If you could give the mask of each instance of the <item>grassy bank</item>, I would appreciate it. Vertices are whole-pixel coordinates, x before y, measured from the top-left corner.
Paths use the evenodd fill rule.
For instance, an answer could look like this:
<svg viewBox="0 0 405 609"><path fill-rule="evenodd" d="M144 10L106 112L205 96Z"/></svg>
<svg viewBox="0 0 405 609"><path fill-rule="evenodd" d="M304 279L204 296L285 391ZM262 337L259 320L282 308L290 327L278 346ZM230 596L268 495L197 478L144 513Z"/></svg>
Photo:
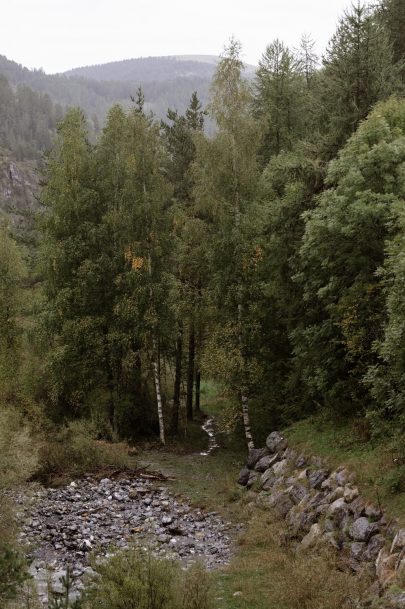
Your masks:
<svg viewBox="0 0 405 609"><path fill-rule="evenodd" d="M322 457L332 466L344 465L354 474L361 493L364 497L377 504L381 504L391 516L398 518L401 524L405 526L405 467L403 459L403 453L399 440L390 436L384 437L377 441L364 436L362 427L354 422L338 423L312 418L296 423L283 431L289 440L291 446L306 453Z"/></svg>

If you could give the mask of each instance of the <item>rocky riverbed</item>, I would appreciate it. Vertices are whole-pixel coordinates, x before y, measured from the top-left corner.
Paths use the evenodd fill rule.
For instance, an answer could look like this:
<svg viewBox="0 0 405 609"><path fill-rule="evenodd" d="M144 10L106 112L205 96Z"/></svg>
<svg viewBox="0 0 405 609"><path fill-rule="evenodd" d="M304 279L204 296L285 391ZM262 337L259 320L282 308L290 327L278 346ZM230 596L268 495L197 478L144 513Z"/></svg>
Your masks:
<svg viewBox="0 0 405 609"><path fill-rule="evenodd" d="M98 557L103 557L117 550L127 548L134 544L149 548L154 554L179 558L186 564L201 558L210 570L219 567L229 562L231 554L232 524L224 521L217 513L193 509L186 503L175 497L166 487L138 477L115 480L108 478L97 480L89 475L65 487L56 489L51 488L19 493L14 498L18 505L22 522L21 543L25 545L32 561L31 572L36 582L40 598L46 602L48 583L57 591L61 588L60 580L70 565L74 576L76 594L83 585L83 577L90 572L89 559L92 554Z"/></svg>

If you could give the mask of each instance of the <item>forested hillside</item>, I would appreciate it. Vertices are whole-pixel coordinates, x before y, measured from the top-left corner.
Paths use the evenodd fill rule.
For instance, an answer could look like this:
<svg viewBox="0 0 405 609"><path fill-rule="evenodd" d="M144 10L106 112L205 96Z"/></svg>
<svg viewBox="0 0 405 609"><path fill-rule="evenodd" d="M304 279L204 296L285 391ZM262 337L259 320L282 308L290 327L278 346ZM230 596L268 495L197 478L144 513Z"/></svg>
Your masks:
<svg viewBox="0 0 405 609"><path fill-rule="evenodd" d="M90 450L98 466L117 442L153 441L162 446L189 437L193 419L200 416L202 387L214 386L220 397L217 415L225 431L242 435L250 451L270 428L283 427L309 417L354 427L365 444L376 445L382 437L394 447L395 491L405 489L404 451L405 341L405 95L405 4L398 0L384 0L381 6L371 8L357 3L343 16L323 58L316 57L314 41L305 36L295 51L276 39L265 48L253 80L246 78L240 43L232 38L214 69L207 102L208 74L160 82L152 64L143 63L153 80L137 90L132 88L133 62L82 69L85 78L46 75L3 62L10 83L21 83L17 89L0 79L0 143L26 160L49 147L61 109L52 102L70 106L58 127L54 145L46 159L40 198L44 209L37 222L39 245L29 259L6 225L0 228L0 385L4 438L27 434L33 443L25 474L47 481L65 472L84 473L91 467ZM10 587L0 594L11 596L19 557L8 540L4 563L10 565ZM101 116L108 104L107 120L96 136L86 116ZM151 99L154 90L161 104L169 100L173 86L173 95L163 115ZM207 120L216 126L212 135L205 130Z"/></svg>

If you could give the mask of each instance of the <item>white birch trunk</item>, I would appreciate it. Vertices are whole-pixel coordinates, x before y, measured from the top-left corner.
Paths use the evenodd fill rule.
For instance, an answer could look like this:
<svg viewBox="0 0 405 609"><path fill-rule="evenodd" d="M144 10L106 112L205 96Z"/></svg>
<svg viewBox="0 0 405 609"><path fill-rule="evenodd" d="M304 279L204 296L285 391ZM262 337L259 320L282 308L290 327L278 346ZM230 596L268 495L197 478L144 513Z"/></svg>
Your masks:
<svg viewBox="0 0 405 609"><path fill-rule="evenodd" d="M159 430L160 440L163 445L165 444L165 435L163 413L162 400L161 393L159 373L156 353L157 353L156 345L154 345L154 358L152 364L154 376L155 387L157 403L158 414L159 426Z"/></svg>

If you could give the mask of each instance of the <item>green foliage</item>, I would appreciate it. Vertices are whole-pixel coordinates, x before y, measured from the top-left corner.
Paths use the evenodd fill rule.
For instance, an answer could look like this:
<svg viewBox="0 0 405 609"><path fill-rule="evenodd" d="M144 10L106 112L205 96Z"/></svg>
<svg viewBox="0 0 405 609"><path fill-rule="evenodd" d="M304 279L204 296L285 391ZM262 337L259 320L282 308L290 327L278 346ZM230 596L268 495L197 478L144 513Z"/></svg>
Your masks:
<svg viewBox="0 0 405 609"><path fill-rule="evenodd" d="M318 116L320 120L320 131L324 134L323 155L328 159L333 158L357 128L361 120L365 119L376 102L386 99L400 87L398 68L394 63L392 47L386 27L375 11L358 0L340 21L338 28L330 43L323 62L324 68L317 85L322 109Z"/></svg>
<svg viewBox="0 0 405 609"><path fill-rule="evenodd" d="M62 427L49 429L40 447L39 454L39 461L35 476L42 481L47 483L67 480L91 472L96 472L108 467L125 468L131 466L126 444L113 443L97 440L97 430L90 422L82 421L73 421Z"/></svg>
<svg viewBox="0 0 405 609"><path fill-rule="evenodd" d="M374 342L381 337L385 318L383 284L377 272L383 264L386 241L393 233L392 220L395 216L396 203L403 194L402 166L404 161L404 102L392 100L377 107L352 138L336 160L330 164L327 181L330 187L319 199L315 209L305 214L306 226L301 249L301 271L296 275L304 290L304 297L309 310L306 324L294 333L295 353L307 384L312 388L314 399L325 402L336 412L360 413L371 404L364 382L369 367L375 365Z"/></svg>
<svg viewBox="0 0 405 609"><path fill-rule="evenodd" d="M178 563L156 558L140 549L133 549L113 556L108 562L93 565L97 573L97 577L86 592L84 603L84 609L127 609L131 607L138 609L209 609L213 607L210 588L210 579L202 565L194 565L183 571Z"/></svg>
<svg viewBox="0 0 405 609"><path fill-rule="evenodd" d="M18 368L20 347L20 331L18 319L22 306L22 295L21 284L27 273L26 266L21 251L5 225L0 224L0 391L4 398L10 397L16 391L16 372Z"/></svg>

